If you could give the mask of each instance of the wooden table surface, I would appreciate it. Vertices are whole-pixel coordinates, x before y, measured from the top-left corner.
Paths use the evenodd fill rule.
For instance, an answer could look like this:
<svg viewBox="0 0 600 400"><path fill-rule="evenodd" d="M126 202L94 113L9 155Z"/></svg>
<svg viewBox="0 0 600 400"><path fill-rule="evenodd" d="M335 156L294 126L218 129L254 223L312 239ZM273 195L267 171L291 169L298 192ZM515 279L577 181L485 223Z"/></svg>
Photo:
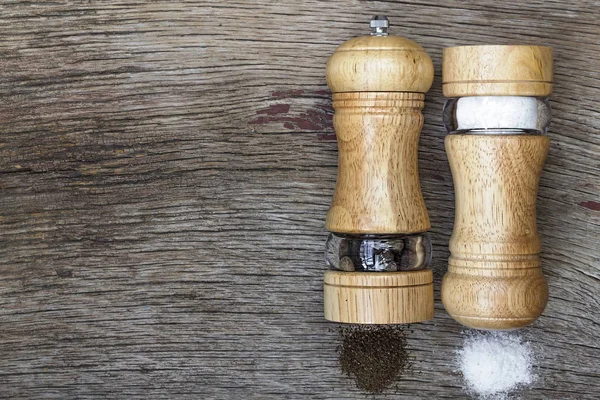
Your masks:
<svg viewBox="0 0 600 400"><path fill-rule="evenodd" d="M554 47L556 85L552 100L551 149L541 181L538 216L544 271L550 285L550 300L544 315L522 334L535 345L537 382L516 394L527 399L598 399L600 391L600 236L600 21L599 1L424 1L384 2L348 1L2 1L0 8L0 398L18 398L361 399L365 396L338 370L335 326L322 318L324 221L335 183L337 155L330 95L324 80L326 59L342 41L367 33L370 16L384 13L392 20L392 33L409 37L424 46L434 60L437 76L427 97L419 163L423 192L431 216L436 284L436 319L412 326L409 342L415 361L414 371L405 377L393 399L466 398L453 359L464 330L447 315L439 300L439 283L445 269L454 210L452 181L443 147L440 65L442 47L464 44L540 44Z"/></svg>

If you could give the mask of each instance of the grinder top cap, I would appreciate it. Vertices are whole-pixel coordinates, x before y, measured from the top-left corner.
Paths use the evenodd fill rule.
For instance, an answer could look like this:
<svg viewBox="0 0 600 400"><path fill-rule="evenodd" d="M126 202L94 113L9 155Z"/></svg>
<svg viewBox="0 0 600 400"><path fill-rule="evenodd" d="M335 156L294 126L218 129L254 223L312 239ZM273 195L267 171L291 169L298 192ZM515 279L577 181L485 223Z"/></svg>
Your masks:
<svg viewBox="0 0 600 400"><path fill-rule="evenodd" d="M443 91L445 97L479 96L528 96L545 97L552 93L553 73L552 50L551 47L523 45L483 45L481 46L463 46L444 48L443 53L442 71Z"/></svg>
<svg viewBox="0 0 600 400"><path fill-rule="evenodd" d="M434 72L433 64L430 57L420 45L408 39L397 36L388 36L387 31L389 23L386 17L376 16L371 22L372 32L370 36L363 36L350 39L338 47L327 63L326 73L328 86L333 93L348 92L409 92L426 93L432 85Z"/></svg>

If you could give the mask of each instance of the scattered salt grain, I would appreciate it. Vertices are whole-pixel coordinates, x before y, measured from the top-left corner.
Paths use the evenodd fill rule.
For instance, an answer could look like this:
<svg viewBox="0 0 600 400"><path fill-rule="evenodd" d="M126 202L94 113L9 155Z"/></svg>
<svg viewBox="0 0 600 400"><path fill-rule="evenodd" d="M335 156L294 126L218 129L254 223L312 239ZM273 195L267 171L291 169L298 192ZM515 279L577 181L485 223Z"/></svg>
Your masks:
<svg viewBox="0 0 600 400"><path fill-rule="evenodd" d="M529 343L523 342L521 338L517 333L498 332L488 332L484 333L474 332L469 334L464 338L463 348L457 352L458 356L457 360L469 391L486 399L504 399L511 390L532 383L534 379L534 375L532 371L533 354Z"/></svg>

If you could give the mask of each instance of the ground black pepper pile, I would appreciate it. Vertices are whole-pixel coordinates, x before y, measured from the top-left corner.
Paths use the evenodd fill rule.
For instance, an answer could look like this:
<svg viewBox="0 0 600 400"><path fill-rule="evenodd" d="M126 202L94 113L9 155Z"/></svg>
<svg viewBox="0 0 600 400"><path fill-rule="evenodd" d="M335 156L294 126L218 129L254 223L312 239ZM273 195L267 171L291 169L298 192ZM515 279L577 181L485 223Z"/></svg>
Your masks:
<svg viewBox="0 0 600 400"><path fill-rule="evenodd" d="M395 325L349 325L338 328L342 343L339 350L339 360L342 372L355 380L357 387L371 393L380 393L394 384L411 365L407 349L407 338L405 330L401 326Z"/></svg>

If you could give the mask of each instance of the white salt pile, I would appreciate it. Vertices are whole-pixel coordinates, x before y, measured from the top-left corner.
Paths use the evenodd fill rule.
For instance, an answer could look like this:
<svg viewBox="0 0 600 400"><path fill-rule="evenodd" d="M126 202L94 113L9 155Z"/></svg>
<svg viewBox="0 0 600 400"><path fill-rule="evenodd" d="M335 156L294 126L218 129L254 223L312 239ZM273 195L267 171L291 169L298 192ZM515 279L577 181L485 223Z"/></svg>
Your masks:
<svg viewBox="0 0 600 400"><path fill-rule="evenodd" d="M458 351L458 363L469 391L486 399L503 399L512 390L533 382L534 376L532 369L533 355L530 345L522 340L518 333L496 332L488 332L484 333L472 332L465 337L462 349Z"/></svg>

